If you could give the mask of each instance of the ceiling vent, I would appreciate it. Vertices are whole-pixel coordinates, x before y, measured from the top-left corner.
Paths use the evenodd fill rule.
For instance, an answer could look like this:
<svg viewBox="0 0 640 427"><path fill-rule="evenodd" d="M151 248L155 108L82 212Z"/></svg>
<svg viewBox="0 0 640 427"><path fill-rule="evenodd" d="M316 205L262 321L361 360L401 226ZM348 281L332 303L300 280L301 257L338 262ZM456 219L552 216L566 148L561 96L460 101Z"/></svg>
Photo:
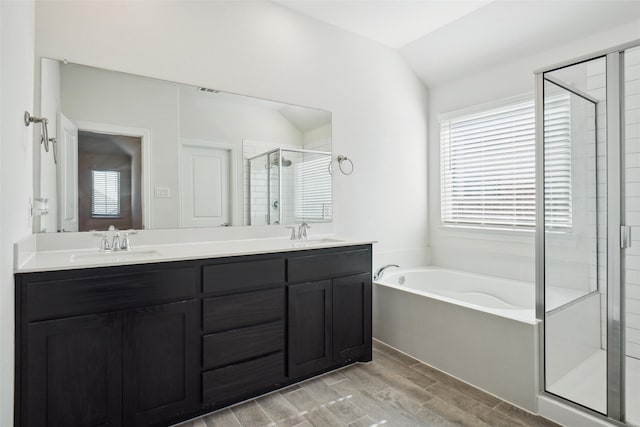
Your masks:
<svg viewBox="0 0 640 427"><path fill-rule="evenodd" d="M221 91L213 89L209 88L202 87L198 87L197 90L201 92L214 93L218 93Z"/></svg>

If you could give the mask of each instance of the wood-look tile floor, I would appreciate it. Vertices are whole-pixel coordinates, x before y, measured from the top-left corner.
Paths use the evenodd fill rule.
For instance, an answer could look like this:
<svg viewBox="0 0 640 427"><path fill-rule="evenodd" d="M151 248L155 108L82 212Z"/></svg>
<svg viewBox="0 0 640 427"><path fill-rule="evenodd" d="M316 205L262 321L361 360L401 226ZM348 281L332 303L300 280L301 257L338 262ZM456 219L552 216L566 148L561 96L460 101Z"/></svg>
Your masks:
<svg viewBox="0 0 640 427"><path fill-rule="evenodd" d="M298 427L345 426L353 427L390 426L497 426L501 427L544 426L558 426L549 420L533 415L476 388L472 387L379 342L374 341L373 362L366 364L355 364L240 404L182 424L179 427L255 427L278 426Z"/></svg>

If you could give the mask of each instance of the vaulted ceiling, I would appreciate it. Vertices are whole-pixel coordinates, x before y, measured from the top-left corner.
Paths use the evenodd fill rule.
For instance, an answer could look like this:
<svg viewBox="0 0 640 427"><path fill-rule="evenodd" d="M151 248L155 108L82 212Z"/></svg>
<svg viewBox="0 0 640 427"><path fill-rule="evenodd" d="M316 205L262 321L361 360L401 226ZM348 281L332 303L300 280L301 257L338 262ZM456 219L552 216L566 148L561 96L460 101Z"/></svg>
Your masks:
<svg viewBox="0 0 640 427"><path fill-rule="evenodd" d="M637 38L640 38L640 0L304 0L274 0L279 4L303 14L375 41L398 50L427 87L441 84L462 75L470 69L477 69L549 48L635 21L639 23Z"/></svg>

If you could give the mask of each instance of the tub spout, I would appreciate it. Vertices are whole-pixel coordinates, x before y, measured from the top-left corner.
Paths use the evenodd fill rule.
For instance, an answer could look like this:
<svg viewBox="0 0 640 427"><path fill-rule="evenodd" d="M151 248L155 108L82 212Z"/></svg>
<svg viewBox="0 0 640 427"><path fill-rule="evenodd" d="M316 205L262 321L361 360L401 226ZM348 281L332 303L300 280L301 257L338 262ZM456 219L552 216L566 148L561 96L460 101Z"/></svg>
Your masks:
<svg viewBox="0 0 640 427"><path fill-rule="evenodd" d="M399 268L399 265L393 264L387 264L389 265L385 265L377 269L373 277L374 280L380 279L383 275L386 269L393 267Z"/></svg>

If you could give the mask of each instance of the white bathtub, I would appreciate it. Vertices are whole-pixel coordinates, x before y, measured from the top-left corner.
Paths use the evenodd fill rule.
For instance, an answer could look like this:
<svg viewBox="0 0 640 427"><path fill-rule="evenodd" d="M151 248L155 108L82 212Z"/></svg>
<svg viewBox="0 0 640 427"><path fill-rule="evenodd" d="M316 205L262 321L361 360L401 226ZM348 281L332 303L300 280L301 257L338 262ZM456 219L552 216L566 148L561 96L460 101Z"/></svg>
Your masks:
<svg viewBox="0 0 640 427"><path fill-rule="evenodd" d="M374 337L430 365L525 409L536 413L537 391L537 323L535 319L535 289L533 283L522 282L435 267L423 267L414 269L387 270L382 279L375 280L373 290L373 331Z"/></svg>

